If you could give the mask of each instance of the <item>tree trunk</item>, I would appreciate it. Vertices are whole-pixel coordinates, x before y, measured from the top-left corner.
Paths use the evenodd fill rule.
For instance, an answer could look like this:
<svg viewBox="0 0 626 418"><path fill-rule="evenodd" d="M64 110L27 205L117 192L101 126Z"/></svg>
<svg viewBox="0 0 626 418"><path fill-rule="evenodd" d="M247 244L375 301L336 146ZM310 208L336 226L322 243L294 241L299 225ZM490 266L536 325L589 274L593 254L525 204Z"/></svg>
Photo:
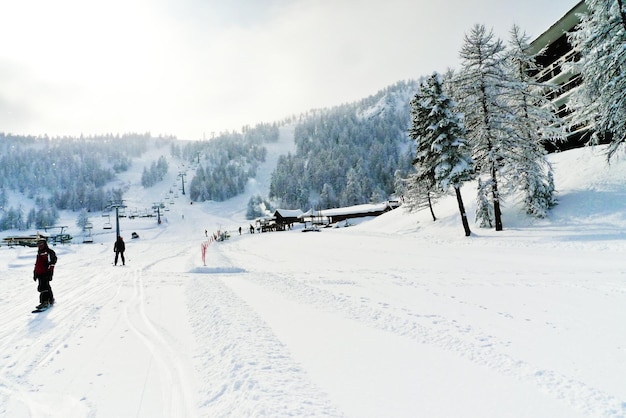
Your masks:
<svg viewBox="0 0 626 418"><path fill-rule="evenodd" d="M460 187L454 187L456 195L458 205L461 216L462 222L464 228L465 234L465 236L470 236L471 232L464 207L461 194L460 191Z"/></svg>
<svg viewBox="0 0 626 418"><path fill-rule="evenodd" d="M492 192L494 208L495 228L496 231L503 231L501 208L500 207L498 186L497 181L496 170L496 166L492 163L491 171L492 183Z"/></svg>
<svg viewBox="0 0 626 418"><path fill-rule="evenodd" d="M433 220L434 221L438 220L437 219L434 213L433 206L432 208L432 203L430 193L429 191L427 195L428 204Z"/></svg>

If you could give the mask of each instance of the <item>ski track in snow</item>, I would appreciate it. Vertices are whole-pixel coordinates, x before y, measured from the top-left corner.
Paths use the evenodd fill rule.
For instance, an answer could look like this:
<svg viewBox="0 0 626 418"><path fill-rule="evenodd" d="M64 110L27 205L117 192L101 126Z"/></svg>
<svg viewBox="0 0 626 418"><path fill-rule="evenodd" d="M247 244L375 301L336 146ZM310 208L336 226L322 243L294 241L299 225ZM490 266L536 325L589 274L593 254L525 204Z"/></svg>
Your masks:
<svg viewBox="0 0 626 418"><path fill-rule="evenodd" d="M26 324L17 324L13 322L5 322L0 329L0 341L4 341L0 349L3 354L0 369L0 376L5 395L9 396L14 391L20 394L20 401L29 408L29 415L40 416L46 416L49 412L36 407L38 403L35 395L39 387L31 381L31 375L40 368L53 365L55 356L62 352L67 346L68 338L72 335L85 323L90 323L97 314L98 307L86 305L84 301L93 299L98 295L104 293L111 287L111 283L107 281L94 281L91 286L87 288L83 287L63 290L63 307L54 306L47 311L27 317ZM29 312L29 302L24 302L12 308L8 318L24 318L24 315L16 314L18 310L24 313ZM54 327L55 323L70 324L63 327ZM53 289L59 281L52 280ZM3 405L9 404L4 398ZM14 335L7 338L9 332ZM36 300L21 298L25 300Z"/></svg>
<svg viewBox="0 0 626 418"><path fill-rule="evenodd" d="M236 225L248 197L239 195L232 204L178 205L161 227L148 220L139 240L127 243L127 267L112 267L112 241L105 235L95 237L106 244L56 246L60 261L53 284L58 305L41 314L29 314L37 301L36 285L31 279L34 249L5 249L2 282L3 321L0 325L0 417L83 417L109 416L296 417L383 416L360 408L359 391L372 395L363 384L346 403L343 382L359 384L352 376L332 385L342 374L323 368L346 353L314 353L314 368L303 354L302 341L314 350L338 348L320 332L312 339L301 338L311 324L329 327L339 321L358 330L347 338L369 336L409 341L408 347L425 346L429 361L451 360L457 365L472 364L458 377L479 387L515 381L511 387L538 397L538 405L552 407L557 414L530 408L541 416L626 418L626 405L614 375L624 376L622 339L612 337L622 324L620 310L626 294L620 244L590 243L562 227L557 238L545 234L526 242L515 236L499 243L495 237L450 242L450 237L437 234L401 237L408 229L395 235L359 229L303 234L298 231L238 236L208 247L206 265L200 265L200 245L205 229ZM453 385L453 381L420 374L423 370L408 370L421 385L445 389L433 402L439 417L446 403L456 403L463 394L485 393ZM387 386L383 395L405 402L397 416L427 415L400 386L405 376L394 370L375 383ZM354 362L363 373L375 372L376 352L364 348L366 354ZM514 409L526 401L513 397L493 402L500 408L511 408L509 416L528 416ZM428 367L413 358L413 351L398 356L414 368ZM393 416L394 400L382 399L385 415ZM428 371L452 373L452 366L435 364ZM291 314L292 328L283 333L281 319ZM577 368L569 363L588 361L595 366ZM527 340L541 345L536 353L523 351L532 346ZM126 225L125 233L143 224L134 221ZM266 181L249 183L249 189L260 189ZM599 309L600 315L585 308L584 302ZM503 259L492 265L489 260L495 253ZM559 266L561 256L574 266ZM576 257L591 248L592 257ZM600 317L603 312L613 312L616 318ZM463 271L463 265L475 266L477 271ZM293 132L281 129L282 141ZM584 338L580 351L570 354ZM446 277L449 270L462 277ZM522 259L515 253L525 246ZM306 310L310 318L297 317ZM494 381L477 380L486 375ZM537 258L545 249L546 259Z"/></svg>
<svg viewBox="0 0 626 418"><path fill-rule="evenodd" d="M93 230L96 244L76 247L72 245L56 247L60 262L52 284L58 305L43 314L31 315L30 311L36 303L36 282L30 286L21 284L32 270L35 250L26 248L6 250L16 252L2 281L12 283L0 297L0 301L13 301L4 305L3 313L12 320L0 324L0 416L85 417L130 415L135 416L198 416L198 407L212 416L243 408L237 398L244 393L255 400L255 414L279 415L340 416L312 384L298 372L298 365L289 359L288 352L254 314L222 286L222 293L200 296L188 283L204 282L208 273L217 284L222 274L245 274L245 270L226 264L198 266L199 245L202 240L206 207L179 204L163 215L163 225L155 229L153 220L123 223L122 228L138 228L140 240L127 243L126 267L114 267L107 263L114 258L109 238L114 231ZM207 324L207 313L197 308L199 299L215 301L220 307L217 312L257 323L254 331L243 330L242 344L256 344L262 334L270 357L247 355L247 346L238 347L231 342L237 339L237 328L210 329L219 340L213 342L236 367L224 370L221 361L208 367L203 353L191 353L193 347L180 346L188 338L185 332L196 332L200 347L209 349L198 324ZM272 168L280 154L273 151L260 172L260 177L249 183L249 192L263 194ZM206 377L207 372L211 377L238 378L235 384L207 379L211 386L204 393L197 393L197 376ZM310 394L311 401L294 408L286 403L290 390ZM286 145L293 147L293 128L281 128L281 141L267 147L278 151ZM137 201L131 205L143 206L155 193L139 188L133 196ZM247 196L235 197L237 212L225 215L239 218L246 205ZM72 370L56 367L55 359L72 357ZM276 379L276 385L258 384L257 373ZM135 174L127 173L129 178L122 177L120 187L135 180ZM181 324L176 322L189 316L195 318L195 324ZM211 222L229 224L229 219L210 216ZM227 389L217 398L213 384ZM124 377L114 375L121 363L125 370ZM187 268L181 271L180 259L186 260ZM168 303L167 317L159 308ZM178 185L175 172L168 181ZM36 382L55 381L54 387ZM164 150L154 150L156 159ZM55 405L54 411L45 410L51 404Z"/></svg>
<svg viewBox="0 0 626 418"><path fill-rule="evenodd" d="M306 373L290 357L288 350L275 336L265 323L223 284L220 276L215 276L208 282L204 279L195 279L195 290L191 292L192 308L191 316L194 327L204 338L204 346L198 357L202 364L201 370L205 371L205 384L200 416L222 417L242 416L313 416L336 417L342 416L330 403L327 396L305 378ZM295 405L290 401L295 393L310 401Z"/></svg>
<svg viewBox="0 0 626 418"><path fill-rule="evenodd" d="M141 340L148 350L157 368L161 384L161 392L163 396L163 416L169 417L178 416L193 416L195 407L188 397L191 391L188 387L188 379L179 353L169 340L166 333L161 330L151 321L146 313L145 278L145 271L134 271L132 296L126 305L124 310L126 321L130 328Z"/></svg>
<svg viewBox="0 0 626 418"><path fill-rule="evenodd" d="M414 340L450 352L475 364L489 368L502 375L509 376L534 386L558 401L569 405L574 409L582 412L584 416L620 418L626 416L626 403L601 389L592 387L581 381L545 367L540 367L505 352L510 342L502 341L471 326L439 315L425 314L411 306L399 307L397 301L386 303L382 294L382 301L366 296L354 299L354 287L359 287L362 280L371 280L372 269L359 270L357 261L355 269L347 262L346 279L337 280L337 271L328 272L328 279L321 277L299 271L280 272L280 268L263 271L264 266L280 266L280 261L257 254L258 263L250 262L250 252L234 243L229 243L222 249L230 258L244 260L252 266L262 266L257 272L253 270L244 278L266 289L302 304L356 321L362 324ZM427 281L416 281L406 277L406 270L401 270L397 273L392 270L377 272L376 281L386 282L386 286L395 286L419 289L441 298L457 298L450 295L441 294L430 287ZM586 291L610 294L614 292L623 293L623 286L607 284L604 288L599 290L596 284L587 286ZM513 320L513 315L498 311L497 315ZM545 283L526 283L526 286L545 286ZM476 305L475 309L489 310L486 306ZM342 287L352 287L348 292L342 292ZM456 299L455 303L468 304L468 302Z"/></svg>
<svg viewBox="0 0 626 418"><path fill-rule="evenodd" d="M63 355L72 348L85 344L93 347L96 360L109 339L127 338L128 330L140 341L144 348L143 358L149 359L149 367L134 374L144 374L140 379L144 382L141 392L134 391L129 396L135 396L136 413L141 416L144 410L151 411L150 398L144 404L143 395L147 385L159 382L161 394L161 403L158 416L194 416L196 409L195 393L189 386L192 381L189 377L175 339L151 320L147 310L150 303L149 288L158 277L150 277L149 266L139 269L128 267L110 267L112 271L105 270L94 274L89 265L82 267L73 266L68 255L57 249L65 268L83 272L87 278L83 280L73 280L70 287L67 277L63 277L63 269L59 269L52 283L58 303L48 311L28 317L26 325L7 322L0 326L1 353L0 366L0 405L9 405L9 396L18 398L11 407L19 409L25 405L28 409L27 416L63 416L63 404L52 412L36 406L47 404L37 399L54 395L38 393L42 388L36 384L36 373L47 372L63 376L65 370L54 370L55 357ZM66 416L98 416L109 412L89 402L89 392L96 384L92 382L83 382L84 396L65 400L65 407L76 415ZM24 312L29 312L27 302L9 308L9 318L24 318ZM103 324L100 320L101 309L118 311L117 319L112 323ZM83 334L96 334L87 341L83 340ZM31 297L22 299L32 301L33 289L29 289ZM97 372L96 377L102 377L104 372ZM75 385L70 377L68 386ZM0 409L0 416L8 411ZM88 361L79 357L77 361ZM125 336L118 336L121 331Z"/></svg>
<svg viewBox="0 0 626 418"><path fill-rule="evenodd" d="M225 284L233 274L247 276L245 270L233 266L220 252L217 245L213 245L206 264L217 266L209 276L198 274L191 275L191 284L187 289L192 325L196 334L203 339L196 357L204 382L200 415L209 417L258 416L276 417L280 416L339 417L343 416L330 402L327 395L309 381L304 370L292 359L287 347L278 340L268 325ZM309 401L298 404L291 402L293 396Z"/></svg>

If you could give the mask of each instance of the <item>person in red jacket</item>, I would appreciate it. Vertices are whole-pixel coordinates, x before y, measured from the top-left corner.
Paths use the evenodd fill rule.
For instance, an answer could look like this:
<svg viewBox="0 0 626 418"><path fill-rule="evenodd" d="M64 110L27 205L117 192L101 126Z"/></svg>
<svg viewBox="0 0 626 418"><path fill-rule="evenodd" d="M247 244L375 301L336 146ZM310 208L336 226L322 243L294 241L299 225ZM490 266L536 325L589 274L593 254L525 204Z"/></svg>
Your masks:
<svg viewBox="0 0 626 418"><path fill-rule="evenodd" d="M40 304L37 309L45 308L48 307L54 303L54 298L50 283L52 281L54 269L57 259L55 251L49 248L46 239L43 238L38 241L38 251L34 269L33 280L35 281L39 280L38 287L37 289L40 293Z"/></svg>

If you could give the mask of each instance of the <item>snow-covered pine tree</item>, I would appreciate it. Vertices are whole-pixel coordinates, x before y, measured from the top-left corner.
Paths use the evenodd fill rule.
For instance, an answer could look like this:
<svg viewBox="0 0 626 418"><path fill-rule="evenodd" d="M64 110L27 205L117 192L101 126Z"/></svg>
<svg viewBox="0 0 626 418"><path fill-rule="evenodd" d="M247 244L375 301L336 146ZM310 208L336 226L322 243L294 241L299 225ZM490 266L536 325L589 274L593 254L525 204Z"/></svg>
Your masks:
<svg viewBox="0 0 626 418"><path fill-rule="evenodd" d="M478 178L477 194L477 198L476 221L481 228L491 228L493 225L494 214L493 213L493 206L489 203L490 185L490 180L483 181Z"/></svg>
<svg viewBox="0 0 626 418"><path fill-rule="evenodd" d="M520 187L523 187L524 195L523 203L526 213L537 218L543 218L547 216L549 210L557 204L555 196L555 190L553 174L551 168L544 180L532 175L532 173L525 173L520 176ZM542 167L537 167L537 169L542 169Z"/></svg>
<svg viewBox="0 0 626 418"><path fill-rule="evenodd" d="M523 202L526 213L542 219L556 203L551 164L546 159L545 143L562 141L564 135L561 121L556 115L554 107L544 94L551 87L544 83L537 83L530 74L538 70L534 56L527 54L529 37L516 25L512 27L507 59L507 70L510 74L512 82L506 96L513 114L509 124L511 129L510 135L515 136L518 145L507 150L506 174L509 188L523 192Z"/></svg>
<svg viewBox="0 0 626 418"><path fill-rule="evenodd" d="M5 187L4 184L0 184L0 212L6 211L6 207L8 203L8 195Z"/></svg>
<svg viewBox="0 0 626 418"><path fill-rule="evenodd" d="M513 113L508 104L504 95L510 87L511 81L505 70L505 55L502 41L494 37L493 31L487 31L484 26L476 24L465 37L461 52L462 66L454 81L454 92L459 95L458 99L460 107L465 116L465 125L468 139L472 149L472 155L478 172L489 180L495 225L495 229L499 231L503 229L500 199L499 178L507 159L507 151L516 146L516 138L510 134L510 120Z"/></svg>
<svg viewBox="0 0 626 418"><path fill-rule="evenodd" d="M0 219L0 230L4 230L15 229L22 230L26 229L24 220L23 216L23 212L21 207L17 208L12 207L8 208L4 208L3 215Z"/></svg>
<svg viewBox="0 0 626 418"><path fill-rule="evenodd" d="M363 198L363 194L359 174L355 168L350 168L347 174L346 186L341 196L340 201L341 206L349 206L362 204L365 202Z"/></svg>
<svg viewBox="0 0 626 418"><path fill-rule="evenodd" d="M154 185L154 180L151 176L151 172L149 171L147 167L144 167L142 173L141 179L141 183L144 188L147 188L153 185Z"/></svg>
<svg viewBox="0 0 626 418"><path fill-rule="evenodd" d="M89 216L89 212L85 209L84 208L79 211L78 217L77 215L76 225L82 229L84 230L86 226L90 223Z"/></svg>
<svg viewBox="0 0 626 418"><path fill-rule="evenodd" d="M247 205L246 218L248 220L253 220L260 217L264 217L270 215L269 211L272 211L270 203L259 195L254 195L250 197Z"/></svg>
<svg viewBox="0 0 626 418"><path fill-rule="evenodd" d="M439 73L435 73L422 82L419 90L411 102L412 124L408 135L417 142L417 148L414 163L417 179L423 178L427 184L431 184L438 190L445 191L452 187L455 192L466 237L471 234L460 191L462 184L467 181L473 179L473 162L470 156L470 150L466 140L462 117L456 112L456 104L443 91L443 82Z"/></svg>
<svg viewBox="0 0 626 418"><path fill-rule="evenodd" d="M405 180L405 203L409 209L413 211L428 207L432 217L433 221L437 220L432 203L444 193L437 185L435 179L434 170L432 166L425 162L421 162L421 157L427 153L430 145L426 140L422 141L418 139L422 133L423 128L422 123L428 123L428 111L420 102L428 99L424 97L425 92L421 92L425 81L421 79L418 93L413 98L410 103L411 111L411 126L409 129L409 137L416 140L416 155L413 160L413 165L414 171L407 176Z"/></svg>
<svg viewBox="0 0 626 418"><path fill-rule="evenodd" d="M326 209L338 207L338 199L335 191L332 185L328 183L324 183L321 194L320 195L319 204L321 208Z"/></svg>
<svg viewBox="0 0 626 418"><path fill-rule="evenodd" d="M403 201L403 206L407 207L410 211L418 211L424 208L428 208L431 214L433 221L437 220L432 203L438 199L443 193L434 186L433 179L421 179L418 173L412 172L402 179L402 184L395 188L402 191Z"/></svg>
<svg viewBox="0 0 626 418"><path fill-rule="evenodd" d="M589 11L582 16L578 29L571 34L570 39L574 49L580 53L581 59L573 65L581 74L584 83L573 93L569 105L574 111L574 124L591 124L593 129L591 142L596 143L610 138L610 143L607 154L607 160L610 160L626 139L626 11L622 0L585 0Z"/></svg>

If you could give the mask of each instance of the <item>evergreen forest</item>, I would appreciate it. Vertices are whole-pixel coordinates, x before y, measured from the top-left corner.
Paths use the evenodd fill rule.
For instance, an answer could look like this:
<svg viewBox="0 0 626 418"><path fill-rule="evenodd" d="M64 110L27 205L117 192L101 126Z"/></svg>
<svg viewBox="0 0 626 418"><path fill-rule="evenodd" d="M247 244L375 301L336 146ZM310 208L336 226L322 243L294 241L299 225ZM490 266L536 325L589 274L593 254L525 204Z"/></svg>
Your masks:
<svg viewBox="0 0 626 418"><path fill-rule="evenodd" d="M282 208L307 210L311 208L322 209L384 201L394 194L397 173L407 174L411 169L413 151L407 130L410 123L410 100L417 90L417 81L403 81L395 84L359 102L311 112L300 119L295 128L296 153L280 157L271 180L269 198Z"/></svg>

